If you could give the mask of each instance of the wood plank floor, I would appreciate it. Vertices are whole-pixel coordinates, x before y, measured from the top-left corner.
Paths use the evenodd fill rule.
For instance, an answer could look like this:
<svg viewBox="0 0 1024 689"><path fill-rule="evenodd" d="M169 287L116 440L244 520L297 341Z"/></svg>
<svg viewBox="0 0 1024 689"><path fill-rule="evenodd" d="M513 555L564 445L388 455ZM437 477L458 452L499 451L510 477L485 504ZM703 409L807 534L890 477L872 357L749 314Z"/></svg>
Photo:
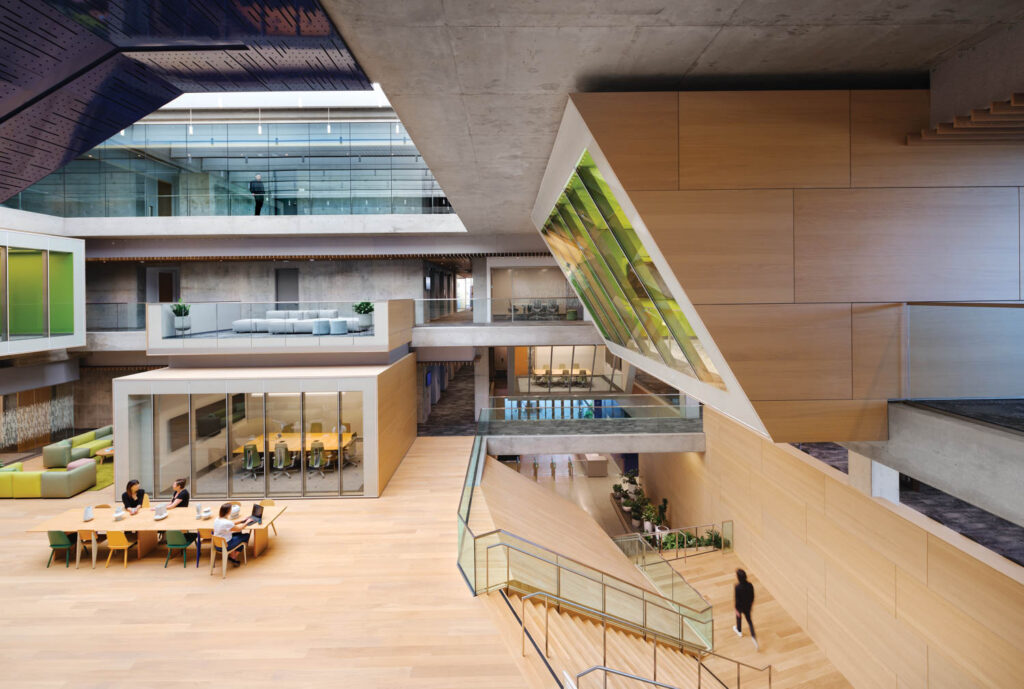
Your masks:
<svg viewBox="0 0 1024 689"><path fill-rule="evenodd" d="M715 652L757 666L773 664L773 689L851 689L851 685L796 622L758 581L756 573L747 569L735 554L725 555L713 553L687 559L685 566L681 560L673 562L677 569L713 606ZM755 587L755 603L752 616L761 650L755 651L744 620L744 638L738 638L732 630L735 620L733 604L733 588L736 582L735 571L738 567L746 569L750 581ZM716 671L735 666L709 660L709 665ZM748 686L745 673L743 686ZM761 686L753 681L750 686Z"/></svg>
<svg viewBox="0 0 1024 689"><path fill-rule="evenodd" d="M472 439L463 437L417 438L381 499L280 501L289 506L265 555L229 572L226 580L208 574L208 567L182 569L180 558L164 569L162 547L141 562L130 560L128 568L65 569L62 562L45 569L48 548L44 536L24 533L28 527L68 507L114 501L114 488L84 493L70 500L0 500L0 682L5 688L136 687L154 684L172 688L201 685L278 689L296 687L508 688L529 686L503 640L486 600L471 596L456 567L456 507Z"/></svg>

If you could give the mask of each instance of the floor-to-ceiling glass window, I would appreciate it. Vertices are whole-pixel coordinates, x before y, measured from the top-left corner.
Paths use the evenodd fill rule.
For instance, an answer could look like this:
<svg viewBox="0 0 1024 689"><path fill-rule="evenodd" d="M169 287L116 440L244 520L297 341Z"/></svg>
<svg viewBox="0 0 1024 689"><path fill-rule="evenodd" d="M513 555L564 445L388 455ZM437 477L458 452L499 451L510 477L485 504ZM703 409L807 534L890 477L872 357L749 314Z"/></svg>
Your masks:
<svg viewBox="0 0 1024 689"><path fill-rule="evenodd" d="M228 411L226 405L226 397L222 392L214 394L195 394L191 395L192 417L192 468L193 486L191 493L198 498L227 495L227 427Z"/></svg>
<svg viewBox="0 0 1024 689"><path fill-rule="evenodd" d="M342 437L342 486L344 494L362 494L364 487L364 420L363 395L362 391L347 391L341 393L342 404L341 413L342 424L344 429Z"/></svg>
<svg viewBox="0 0 1024 689"><path fill-rule="evenodd" d="M159 498L168 497L172 494L174 480L181 477L188 477L190 473L191 426L188 394L165 394L154 396L153 427L154 459L154 495Z"/></svg>
<svg viewBox="0 0 1024 689"><path fill-rule="evenodd" d="M340 483L344 433L340 425L339 392L306 392L303 396L303 421L305 433L305 465L306 469L305 488L305 495L338 495L341 487Z"/></svg>
<svg viewBox="0 0 1024 689"><path fill-rule="evenodd" d="M155 467L154 456L153 395L130 395L128 401L128 412L129 430L128 434L129 454L129 477L140 481L143 488L150 494L154 494L155 478L154 473ZM115 494L119 495L122 488L115 485Z"/></svg>
<svg viewBox="0 0 1024 689"><path fill-rule="evenodd" d="M266 492L265 478L266 474L266 447L264 429L264 393L234 393L228 396L231 415L229 427L229 446L231 450L231 461L229 477L229 496L234 497L262 497Z"/></svg>
<svg viewBox="0 0 1024 689"><path fill-rule="evenodd" d="M269 461L269 471L268 494L277 497L302 496L303 463L302 454L301 393L268 393L266 399L266 427Z"/></svg>
<svg viewBox="0 0 1024 689"><path fill-rule="evenodd" d="M42 250L10 247L8 251L8 274L9 336L11 340L44 337L48 334L46 314L46 252Z"/></svg>
<svg viewBox="0 0 1024 689"><path fill-rule="evenodd" d="M7 310L8 306L7 289L7 266L6 247L0 246L0 341L7 340Z"/></svg>

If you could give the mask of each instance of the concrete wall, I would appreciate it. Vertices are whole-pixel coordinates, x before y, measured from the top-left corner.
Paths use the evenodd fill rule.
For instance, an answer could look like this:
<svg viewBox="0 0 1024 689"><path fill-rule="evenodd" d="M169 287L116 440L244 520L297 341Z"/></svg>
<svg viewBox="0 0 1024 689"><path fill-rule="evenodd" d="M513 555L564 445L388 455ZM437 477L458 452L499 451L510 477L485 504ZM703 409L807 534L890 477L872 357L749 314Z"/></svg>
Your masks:
<svg viewBox="0 0 1024 689"><path fill-rule="evenodd" d="M88 262L86 266L86 303L134 303L140 301L139 278L139 264L131 262Z"/></svg>
<svg viewBox="0 0 1024 689"><path fill-rule="evenodd" d="M736 554L857 689L997 687L1017 689L1024 674L1024 570L907 507L868 497L851 487L847 476L787 445L772 443L712 410L705 407L706 453L640 455L640 477L652 500L669 497L671 522L681 526L733 520Z"/></svg>
<svg viewBox="0 0 1024 689"><path fill-rule="evenodd" d="M889 438L887 442L846 444L854 451L1017 524L1024 525L1024 503L1021 499L1021 487L1024 483L1024 434L996 428L955 416L903 404L889 404Z"/></svg>

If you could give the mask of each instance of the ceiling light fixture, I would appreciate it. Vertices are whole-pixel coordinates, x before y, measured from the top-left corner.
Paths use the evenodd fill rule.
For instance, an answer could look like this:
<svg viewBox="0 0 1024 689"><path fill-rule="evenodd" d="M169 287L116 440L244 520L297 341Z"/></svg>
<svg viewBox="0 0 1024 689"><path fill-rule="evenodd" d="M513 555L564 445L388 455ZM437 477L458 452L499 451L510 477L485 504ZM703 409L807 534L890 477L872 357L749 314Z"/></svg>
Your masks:
<svg viewBox="0 0 1024 689"><path fill-rule="evenodd" d="M193 136L194 132L192 121L193 116L192 111L190 108L189 113L189 119L188 134Z"/></svg>
<svg viewBox="0 0 1024 689"><path fill-rule="evenodd" d="M330 109L328 106L327 113L327 118L326 131L327 133L331 133L330 111Z"/></svg>
<svg viewBox="0 0 1024 689"><path fill-rule="evenodd" d="M258 124L257 133L261 135L262 135L262 128L261 113L261 109L258 109Z"/></svg>

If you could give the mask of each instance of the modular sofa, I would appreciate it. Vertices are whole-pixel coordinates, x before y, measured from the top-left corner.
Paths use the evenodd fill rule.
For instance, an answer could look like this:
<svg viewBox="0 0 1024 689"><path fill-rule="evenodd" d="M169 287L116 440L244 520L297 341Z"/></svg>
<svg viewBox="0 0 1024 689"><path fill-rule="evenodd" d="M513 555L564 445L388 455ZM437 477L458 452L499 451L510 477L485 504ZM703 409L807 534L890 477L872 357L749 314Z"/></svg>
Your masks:
<svg viewBox="0 0 1024 689"><path fill-rule="evenodd" d="M43 447L43 458L44 466L48 468L65 468L71 461L95 456L97 451L111 445L113 441L112 426L107 426Z"/></svg>
<svg viewBox="0 0 1024 689"><path fill-rule="evenodd" d="M37 471L23 472L21 463L9 465L0 469L0 498L68 498L84 491L96 485L96 465L94 461L88 461L65 471Z"/></svg>
<svg viewBox="0 0 1024 689"><path fill-rule="evenodd" d="M339 309L321 309L319 310L267 310L264 318L248 318L232 321L232 331L238 333L299 334L322 335L335 335L362 331L358 316L339 316Z"/></svg>

